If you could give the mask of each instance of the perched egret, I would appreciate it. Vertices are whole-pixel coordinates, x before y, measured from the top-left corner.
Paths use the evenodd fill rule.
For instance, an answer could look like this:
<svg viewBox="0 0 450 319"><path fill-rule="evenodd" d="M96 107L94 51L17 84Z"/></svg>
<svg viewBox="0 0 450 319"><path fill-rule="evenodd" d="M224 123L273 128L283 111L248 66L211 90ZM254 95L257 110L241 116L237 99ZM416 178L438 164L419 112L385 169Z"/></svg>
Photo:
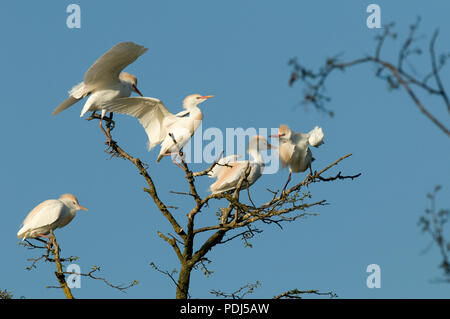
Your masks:
<svg viewBox="0 0 450 319"><path fill-rule="evenodd" d="M64 194L58 199L50 199L43 202L37 206L28 214L23 223L23 227L17 233L18 238L23 238L23 240L29 238L44 237L48 238L47 234L57 228L61 228L67 225L75 216L78 210L88 210L84 207L80 206L76 197L71 194Z"/></svg>
<svg viewBox="0 0 450 319"><path fill-rule="evenodd" d="M314 129L307 133L297 132L293 132L288 125L280 125L278 135L272 135L271 137L279 138L279 157L283 167L289 166L289 176L285 188L291 179L291 174L293 173L306 171L309 167L312 172L311 164L314 159L309 146L317 147L324 143L323 141L324 135L321 127L316 126Z"/></svg>
<svg viewBox="0 0 450 319"><path fill-rule="evenodd" d="M182 111L177 114L172 114L159 99L148 97L132 97L116 99L109 102L105 105L105 109L110 112L126 114L138 118L147 133L149 141L149 150L161 143L161 149L157 161L158 163L162 157L177 154L182 147L187 143L196 130L200 125L203 118L203 114L198 106L199 104L212 97L212 95L204 96L197 94L191 94L184 99L183 104L184 111Z"/></svg>
<svg viewBox="0 0 450 319"><path fill-rule="evenodd" d="M88 111L101 111L101 119L99 123L101 129L108 138L110 137L102 126L102 121L107 111L102 107L105 103L116 98L129 97L133 91L142 96L141 92L137 89L137 78L126 72L121 72L124 68L133 62L149 49L132 42L122 42L113 47L99 58L85 73L83 81L72 88L69 93L70 96L55 109L52 114L55 115L66 109L85 97L89 96L81 112L80 118Z"/></svg>
<svg viewBox="0 0 450 319"><path fill-rule="evenodd" d="M247 151L253 160L237 161L239 155L231 155L221 159L208 175L209 177L218 179L210 186L210 191L214 194L216 194L235 189L241 177L245 174L247 169L249 169L247 180L242 186L244 187L253 185L261 176L264 168L264 161L260 151L269 149L275 147L268 143L265 137L257 135L250 139Z"/></svg>

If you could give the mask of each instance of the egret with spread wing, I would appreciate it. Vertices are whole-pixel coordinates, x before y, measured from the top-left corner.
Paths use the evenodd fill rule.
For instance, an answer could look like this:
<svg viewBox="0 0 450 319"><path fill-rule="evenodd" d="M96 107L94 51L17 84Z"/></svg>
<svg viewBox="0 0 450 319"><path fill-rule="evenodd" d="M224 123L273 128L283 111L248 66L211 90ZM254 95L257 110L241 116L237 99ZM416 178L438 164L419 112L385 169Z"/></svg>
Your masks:
<svg viewBox="0 0 450 319"><path fill-rule="evenodd" d="M279 157L283 167L289 166L289 175L288 180L285 186L286 187L291 178L292 173L307 171L308 167L312 172L311 164L314 159L309 146L317 147L323 144L324 135L322 130L323 129L317 126L314 129L307 133L297 132L293 132L288 125L280 125L278 135L270 136L272 137L279 138L280 145L279 146Z"/></svg>
<svg viewBox="0 0 450 319"><path fill-rule="evenodd" d="M126 72L121 72L124 68L133 62L149 49L132 42L122 42L113 47L99 58L95 62L85 73L83 81L72 88L69 93L69 98L64 101L51 113L55 115L66 109L85 97L89 96L81 112L80 118L88 111L101 111L100 127L106 136L110 138L109 134L105 131L102 125L102 120L107 111L102 106L109 101L118 98L130 96L133 91L142 96L137 87L137 78Z"/></svg>
<svg viewBox="0 0 450 319"><path fill-rule="evenodd" d="M269 149L275 147L268 143L265 137L256 135L249 142L247 152L253 159L251 160L237 161L238 155L231 155L221 159L218 163L208 175L210 177L218 179L210 186L210 191L214 194L222 193L223 192L233 190L237 187L240 179L247 173L246 180L241 186L248 187L254 184L261 177L264 167L264 161L260 151Z"/></svg>
<svg viewBox="0 0 450 319"><path fill-rule="evenodd" d="M198 106L199 104L212 97L212 95L204 96L197 94L193 94L186 97L183 102L183 107L185 110L175 115L171 113L159 99L148 97L131 97L112 100L104 106L107 111L112 112L125 114L136 117L140 122L144 128L148 136L150 149L161 143L161 149L157 161L158 163L162 157L177 154L189 140L200 125L203 118L203 114Z"/></svg>
<svg viewBox="0 0 450 319"><path fill-rule="evenodd" d="M23 223L23 227L17 233L18 238L23 238L23 240L29 238L44 237L48 238L47 234L57 228L61 228L67 225L75 216L78 210L87 210L86 208L79 205L78 200L73 194L64 194L58 199L52 199L44 201L37 206L28 214Z"/></svg>

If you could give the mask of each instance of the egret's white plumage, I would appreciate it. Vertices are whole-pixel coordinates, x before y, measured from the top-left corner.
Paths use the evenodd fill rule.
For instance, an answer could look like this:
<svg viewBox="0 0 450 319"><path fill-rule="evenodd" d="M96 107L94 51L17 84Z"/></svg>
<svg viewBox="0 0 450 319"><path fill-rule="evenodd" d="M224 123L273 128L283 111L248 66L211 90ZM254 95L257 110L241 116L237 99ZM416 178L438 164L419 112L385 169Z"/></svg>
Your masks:
<svg viewBox="0 0 450 319"><path fill-rule="evenodd" d="M161 149L157 161L159 162L163 156L170 155L179 151L189 140L201 123L203 115L198 105L213 96L204 96L197 94L193 94L186 97L183 102L183 107L185 110L177 114L172 114L159 99L148 97L144 97L122 98L113 100L105 104L105 108L108 112L121 113L136 117L144 128L148 136L149 141L148 144L150 149L161 143ZM173 138L168 134L172 134ZM176 144L174 143L175 138Z"/></svg>
<svg viewBox="0 0 450 319"><path fill-rule="evenodd" d="M289 166L290 173L303 172L310 168L313 158L309 146L319 147L323 142L324 135L321 127L316 126L314 129L307 133L298 132L294 132L286 125L280 125L278 135L272 136L273 137L279 138L280 143L279 148L279 157L283 167Z"/></svg>
<svg viewBox="0 0 450 319"><path fill-rule="evenodd" d="M113 47L99 58L95 62L86 72L83 81L72 88L69 93L69 97L64 101L51 113L55 115L66 109L85 97L89 96L81 112L81 118L87 111L102 111L101 117L103 118L106 112L102 107L107 102L113 99L130 96L133 91L143 96L137 88L137 78L126 72L121 72L124 68L133 62L141 55L149 49L132 42L122 42Z"/></svg>
<svg viewBox="0 0 450 319"><path fill-rule="evenodd" d="M230 166L230 164L237 161L241 156L242 155L238 155L234 154L220 159L217 163L207 175L212 178L218 177L222 171L225 167Z"/></svg>
<svg viewBox="0 0 450 319"><path fill-rule="evenodd" d="M46 235L52 230L66 226L75 216L76 211L83 209L84 210L88 210L84 207L80 206L76 197L71 194L64 194L58 199L52 199L44 201L35 207L27 216L23 222L23 226L17 233L18 238L23 238L24 241L27 238L32 238Z"/></svg>
<svg viewBox="0 0 450 319"><path fill-rule="evenodd" d="M210 185L210 191L214 194L216 194L235 189L241 178L249 168L249 173L247 177L248 185L249 186L253 185L261 176L264 168L264 161L260 151L272 148L273 146L269 145L264 137L258 135L251 138L247 151L253 160L237 161L239 155L230 155L217 162L223 166L216 165L208 175L210 177L218 179L214 183ZM245 183L243 186L247 186Z"/></svg>

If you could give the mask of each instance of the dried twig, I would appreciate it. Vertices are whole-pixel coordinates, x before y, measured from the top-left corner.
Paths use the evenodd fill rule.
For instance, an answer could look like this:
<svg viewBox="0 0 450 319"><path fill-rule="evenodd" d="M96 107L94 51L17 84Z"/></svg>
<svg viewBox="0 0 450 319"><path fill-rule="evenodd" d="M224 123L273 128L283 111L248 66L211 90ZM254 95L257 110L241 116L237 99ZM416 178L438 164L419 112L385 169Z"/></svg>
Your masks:
<svg viewBox="0 0 450 319"><path fill-rule="evenodd" d="M439 248L442 260L439 267L443 269L444 273L444 278L437 280L440 281L445 281L450 282L450 242L444 237L444 228L449 219L450 213L450 209L444 209L436 210L436 199L437 193L441 190L441 186L436 186L432 192L427 194L427 197L430 201L430 207L425 210L425 214L420 217L418 224L422 229L422 231L430 235L434 244Z"/></svg>
<svg viewBox="0 0 450 319"><path fill-rule="evenodd" d="M308 294L312 294L322 296L328 296L331 298L339 297L333 292L321 292L317 290L309 290L301 291L295 288L295 289L282 293L272 298L275 299L302 299L301 295Z"/></svg>
<svg viewBox="0 0 450 319"><path fill-rule="evenodd" d="M139 283L135 281L126 286L122 285L114 285L112 284L104 278L95 276L94 273L101 269L97 266L93 266L90 272L86 273L82 273L68 272L63 270L63 263L68 262L72 263L80 257L72 256L63 259L60 255L61 249L52 230L51 230L48 243L38 238L32 238L36 240L47 243L47 246L39 246L32 243L27 239L19 244L29 249L44 249L45 253L39 257L27 259L33 263L25 269L29 270L37 268L37 263L40 261L55 263L56 267L55 275L60 286L47 286L47 288L55 288L62 289L67 299L74 299L72 292L66 280L65 274L74 274L91 278L91 279L100 280L110 287L117 289L123 292L127 289Z"/></svg>
<svg viewBox="0 0 450 319"><path fill-rule="evenodd" d="M310 70L298 62L298 58L294 58L289 61L292 68L289 84L291 86L299 80L305 84L304 97L302 103L306 105L311 103L316 109L326 112L331 116L335 113L324 106L332 99L322 93L326 90L325 85L327 80L332 73L337 70L343 71L354 66L370 63L376 66L375 76L387 82L391 91L403 87L418 109L442 131L448 136L450 136L449 128L428 109L421 101L418 97L420 93L416 91L416 88L431 95L435 95L441 98L450 114L450 102L446 91L440 76L440 72L450 56L450 54L442 54L438 64L434 48L439 31L435 31L431 39L429 47L431 66L431 70L428 75L423 78L419 77L408 59L412 56L422 54L422 49L411 46L417 40L415 36L417 30L421 19L419 17L416 22L410 26L410 30L409 34L402 44L398 55L398 59L397 63L384 60L381 56L381 52L387 38L397 39L397 34L391 31L394 25L393 23L386 25L383 30L382 34L376 37L376 45L374 54L344 62L340 61L338 56L333 57L326 60L324 65L317 71ZM437 86L432 86L427 83L430 78L434 78ZM408 72L404 67L405 62L409 65L413 72Z"/></svg>
<svg viewBox="0 0 450 319"><path fill-rule="evenodd" d="M243 286L235 291L230 293L226 293L219 290L211 290L210 293L218 297L224 298L235 299L242 299L248 294L254 293L255 289L259 287L261 287L262 284L258 281L254 282L256 283L250 283Z"/></svg>

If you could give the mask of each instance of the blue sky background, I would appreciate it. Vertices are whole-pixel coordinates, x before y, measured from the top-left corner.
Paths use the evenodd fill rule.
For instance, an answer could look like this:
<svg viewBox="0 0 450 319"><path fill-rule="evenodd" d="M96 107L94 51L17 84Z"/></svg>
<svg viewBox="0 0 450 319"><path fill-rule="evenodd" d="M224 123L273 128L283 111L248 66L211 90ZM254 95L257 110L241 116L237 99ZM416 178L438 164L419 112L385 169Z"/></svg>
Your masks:
<svg viewBox="0 0 450 319"><path fill-rule="evenodd" d="M218 246L207 255L213 275L207 279L199 270L192 274L190 295L195 298L209 298L211 289L231 292L248 283L263 282L251 297L268 298L292 288L333 291L343 298L449 298L450 285L429 282L440 274L438 250L434 247L425 255L421 253L431 240L418 229L417 222L428 204L425 196L437 183L444 186L438 198L438 207L450 208L450 151L448 138L418 111L404 91L387 92L385 83L373 77L373 67L366 65L330 77L327 91L333 99L329 105L337 114L333 120L311 108L307 111L296 105L301 97L301 86L287 87L290 70L286 62L295 55L307 66L316 67L328 57L341 52L350 58L373 52L375 36L379 31L365 27L367 1L88 1L76 1L81 7L82 25L80 30L66 28L66 7L71 1L9 1L0 3L2 86L2 145L0 190L2 207L0 221L0 289L9 289L19 298L63 298L61 290L44 288L55 283L53 264L43 264L31 272L25 270L27 259L37 254L18 245L17 231L26 214L41 201L69 192L74 193L89 211L79 213L68 227L56 231L64 256L75 255L81 257L78 263L86 273L92 265L101 265L101 274L114 283L141 282L125 294L105 286L102 282L82 279L82 288L72 291L77 298L174 298L175 290L171 280L149 267L151 261L166 270L178 269L178 260L168 245L157 236L157 231L168 233L171 227L142 189L146 183L129 162L110 158L104 151L104 137L96 123L80 119L81 103L53 118L51 111L67 97L67 91L82 79L85 71L98 57L120 41L134 41L150 49L126 70L138 77L140 90L146 96L158 97L174 112L178 112L183 98L189 93L215 94L214 98L202 105L205 117L203 127L231 128L238 127L274 128L285 122L297 131L308 131L316 125L323 127L326 144L313 151L315 168L322 168L348 152L354 155L332 171L348 174L363 173L358 180L311 185L313 200L327 199L331 205L313 210L321 215L285 225L282 231L271 225L257 225L265 231L252 241L253 248L245 248L240 240ZM127 151L147 162L161 197L167 204L190 208L193 201L167 192L188 190L181 171L167 159L156 165L157 150L146 152L146 134L136 119L118 115L114 136ZM450 22L448 18L450 2L434 1L424 6L422 1L377 1L382 11L382 25L394 21L401 36L406 35L410 24L421 14L420 43L426 49L434 28L440 28L436 51L449 51ZM262 204L268 197L266 187L282 187L289 171L283 170L277 174L263 176L252 188L253 200ZM381 266L381 289L366 288L366 266L373 263ZM438 99L420 95L430 110L448 126L448 114ZM198 214L198 226L214 221L213 209ZM201 177L197 188L205 195L211 180ZM428 55L413 60L421 72L428 61ZM399 41L386 45L387 53L398 52ZM180 209L173 214L184 224L186 211ZM447 67L442 73L444 83L450 83ZM193 170L205 169L206 164L194 164ZM295 180L303 179L305 174L297 174Z"/></svg>

